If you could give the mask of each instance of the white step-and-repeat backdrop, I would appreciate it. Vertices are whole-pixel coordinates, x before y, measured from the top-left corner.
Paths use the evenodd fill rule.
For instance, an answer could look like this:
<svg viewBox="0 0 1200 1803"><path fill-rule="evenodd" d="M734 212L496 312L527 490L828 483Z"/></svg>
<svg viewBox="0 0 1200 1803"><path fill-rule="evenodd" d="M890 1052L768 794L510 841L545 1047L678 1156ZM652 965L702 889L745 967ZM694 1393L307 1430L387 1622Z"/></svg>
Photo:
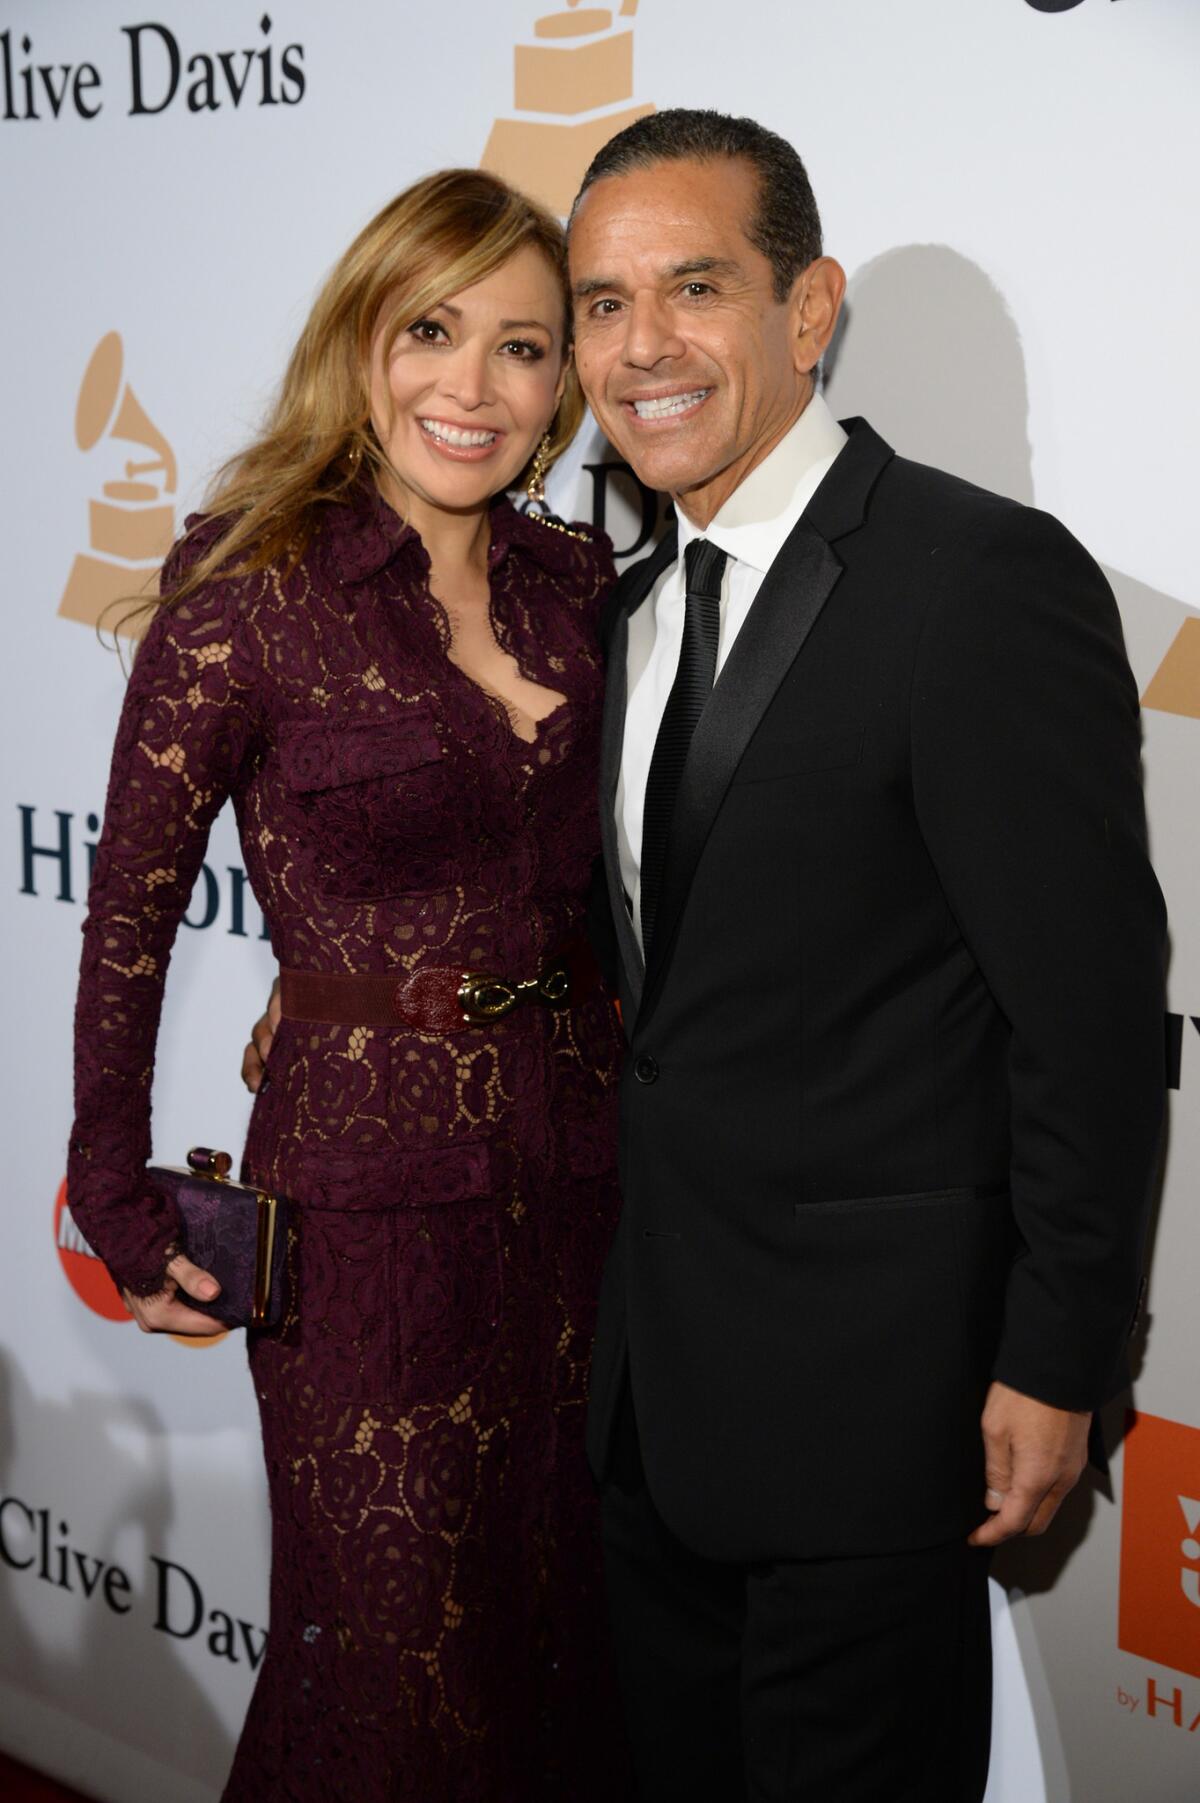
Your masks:
<svg viewBox="0 0 1200 1803"><path fill-rule="evenodd" d="M206 1803L218 1795L268 1630L265 1489L241 1338L203 1346L139 1336L65 1210L61 1186L69 1114L72 995L88 876L123 674L93 629L106 604L150 572L215 466L253 427L326 266L380 203L427 169L488 161L564 210L591 150L638 109L692 103L751 113L796 141L811 168L832 251L851 272L847 320L827 376L837 411L864 414L900 449L1055 512L1105 564L1118 594L1145 713L1145 757L1155 856L1174 922L1167 1042L1174 1114L1132 1428L1118 1406L1112 1485L1084 1484L1050 1542L1016 1549L997 1566L998 1734L990 1803L1186 1803L1200 1794L1200 1392L1195 1294L1200 1255L1200 588L1196 552L1197 297L1200 293L1200 7L1192 0L609 0L538 31L539 1L149 0L2 0L0 7L0 302L5 388L0 585L5 603L3 864L5 1184L0 1281L0 1744L116 1803ZM273 968L230 820L219 821L170 976L156 1093L156 1152L174 1161L197 1139L237 1148L247 1115L238 1059ZM606 521L625 555L647 542L657 511L591 433L556 477L559 509Z"/></svg>

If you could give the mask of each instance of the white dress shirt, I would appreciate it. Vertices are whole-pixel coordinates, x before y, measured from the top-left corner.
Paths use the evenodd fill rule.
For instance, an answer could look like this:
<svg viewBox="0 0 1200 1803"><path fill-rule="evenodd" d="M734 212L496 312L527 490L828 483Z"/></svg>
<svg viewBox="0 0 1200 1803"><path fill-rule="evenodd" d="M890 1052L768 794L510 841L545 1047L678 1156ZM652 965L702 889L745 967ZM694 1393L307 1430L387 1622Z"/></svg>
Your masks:
<svg viewBox="0 0 1200 1803"><path fill-rule="evenodd" d="M678 508L678 558L659 578L653 590L630 619L627 658L627 703L622 761L615 806L621 877L639 947L641 943L640 872L645 791L655 742L679 662L685 614L684 550L691 541L706 537L729 555L722 581L717 679L769 568L848 439L821 396L815 393L798 420L768 456L752 470L703 530L693 525Z"/></svg>

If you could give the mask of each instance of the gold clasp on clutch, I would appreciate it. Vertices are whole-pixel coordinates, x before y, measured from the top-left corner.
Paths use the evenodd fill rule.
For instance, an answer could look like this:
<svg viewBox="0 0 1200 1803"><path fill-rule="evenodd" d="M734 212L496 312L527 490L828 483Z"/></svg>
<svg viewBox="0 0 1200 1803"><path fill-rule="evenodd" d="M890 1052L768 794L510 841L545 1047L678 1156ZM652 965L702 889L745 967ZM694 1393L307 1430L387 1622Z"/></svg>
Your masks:
<svg viewBox="0 0 1200 1803"><path fill-rule="evenodd" d="M270 1301L277 1209L276 1197L260 1191L257 1195L257 1232L254 1289L252 1309L252 1326L260 1326L266 1324Z"/></svg>
<svg viewBox="0 0 1200 1803"><path fill-rule="evenodd" d="M187 1153L187 1164L189 1169L196 1173L208 1176L218 1181L226 1181L232 1166L232 1158L227 1152L214 1150L206 1147L194 1147Z"/></svg>

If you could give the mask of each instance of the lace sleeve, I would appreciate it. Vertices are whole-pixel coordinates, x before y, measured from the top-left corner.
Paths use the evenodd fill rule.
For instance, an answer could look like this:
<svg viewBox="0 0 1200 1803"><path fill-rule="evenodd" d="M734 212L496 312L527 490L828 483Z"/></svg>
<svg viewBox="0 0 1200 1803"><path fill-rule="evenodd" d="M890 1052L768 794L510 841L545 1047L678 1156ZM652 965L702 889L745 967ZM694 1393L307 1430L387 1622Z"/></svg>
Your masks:
<svg viewBox="0 0 1200 1803"><path fill-rule="evenodd" d="M173 942L200 869L211 824L238 779L251 732L249 671L240 655L235 583L215 581L177 607L157 613L136 657L116 736L103 828L88 899L75 1026L76 1115L68 1157L68 1199L75 1221L120 1286L143 1296L161 1290L178 1227L172 1206L145 1181L145 1165L150 1153L150 1091L164 983ZM177 581L190 552L186 540L163 569L163 592Z"/></svg>

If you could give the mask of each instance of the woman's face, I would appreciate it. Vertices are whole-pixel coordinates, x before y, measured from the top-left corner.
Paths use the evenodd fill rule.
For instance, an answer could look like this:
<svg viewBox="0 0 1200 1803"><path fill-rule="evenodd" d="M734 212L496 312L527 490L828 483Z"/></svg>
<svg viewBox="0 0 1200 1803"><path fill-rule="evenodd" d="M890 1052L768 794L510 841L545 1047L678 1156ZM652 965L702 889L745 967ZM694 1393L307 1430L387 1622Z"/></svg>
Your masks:
<svg viewBox="0 0 1200 1803"><path fill-rule="evenodd" d="M424 509L457 512L478 511L494 495L512 485L550 423L565 381L564 306L560 280L544 255L527 245L497 271L446 299L422 318L405 323L394 342L385 368L383 353L385 324L377 330L372 347L371 394L373 426L399 480L383 482L384 492L416 526Z"/></svg>

